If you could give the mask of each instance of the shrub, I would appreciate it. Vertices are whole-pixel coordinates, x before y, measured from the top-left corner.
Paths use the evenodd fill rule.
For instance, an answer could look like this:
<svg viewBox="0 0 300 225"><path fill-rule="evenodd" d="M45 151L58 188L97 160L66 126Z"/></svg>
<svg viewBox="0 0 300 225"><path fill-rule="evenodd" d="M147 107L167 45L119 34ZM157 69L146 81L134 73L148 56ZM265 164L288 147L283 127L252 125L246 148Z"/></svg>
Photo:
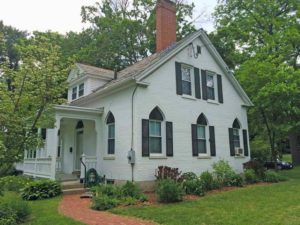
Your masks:
<svg viewBox="0 0 300 225"><path fill-rule="evenodd" d="M230 166L227 161L221 160L213 164L214 174L218 182L223 186L240 186L242 182L242 178L234 172L232 168Z"/></svg>
<svg viewBox="0 0 300 225"><path fill-rule="evenodd" d="M205 190L203 182L198 178L195 179L183 180L182 184L184 189L187 195L188 194L192 194L202 196L206 195L205 194Z"/></svg>
<svg viewBox="0 0 300 225"><path fill-rule="evenodd" d="M115 185L109 184L101 184L95 188L95 195L97 196L101 196L105 195L114 198L118 198L122 197L122 192L121 187Z"/></svg>
<svg viewBox="0 0 300 225"><path fill-rule="evenodd" d="M3 189L7 191L11 191L18 192L28 184L33 181L32 180L32 179L22 176L8 176L0 178L0 185Z"/></svg>
<svg viewBox="0 0 300 225"><path fill-rule="evenodd" d="M166 203L182 201L182 199L184 192L183 188L180 184L175 181L171 179L164 179L159 181L156 188L156 192L158 199L159 202L162 202Z"/></svg>
<svg viewBox="0 0 300 225"><path fill-rule="evenodd" d="M181 171L180 172L178 168L173 168L166 166L159 166L157 170L156 168L155 174L155 178L156 176L157 180L167 179L171 179L177 181L180 179Z"/></svg>
<svg viewBox="0 0 300 225"><path fill-rule="evenodd" d="M126 184L121 187L122 196L126 197L130 197L134 198L139 199L142 193L142 192L139 186L135 183L128 181L127 180Z"/></svg>
<svg viewBox="0 0 300 225"><path fill-rule="evenodd" d="M139 201L135 198L131 197L124 197L121 199L121 203L123 206L127 206L134 205Z"/></svg>
<svg viewBox="0 0 300 225"><path fill-rule="evenodd" d="M245 170L246 169L253 169L256 175L259 179L263 179L264 177L265 172L266 170L264 166L263 162L262 162L258 160L251 160L243 164Z"/></svg>
<svg viewBox="0 0 300 225"><path fill-rule="evenodd" d="M276 172L274 171L269 170L265 172L264 182L265 180L265 182L276 183L280 181L284 181L287 179L283 177Z"/></svg>
<svg viewBox="0 0 300 225"><path fill-rule="evenodd" d="M195 173L191 172L185 172L187 173L183 173L180 178L181 181L186 180L192 180L197 179L197 175Z"/></svg>
<svg viewBox="0 0 300 225"><path fill-rule="evenodd" d="M243 185L243 177L241 175L234 173L233 173L229 175L226 181L226 186L231 186L242 187Z"/></svg>
<svg viewBox="0 0 300 225"><path fill-rule="evenodd" d="M24 201L17 197L7 197L5 196L1 198L0 207L0 224L19 224L25 221L28 217L31 211L29 206L27 202Z"/></svg>
<svg viewBox="0 0 300 225"><path fill-rule="evenodd" d="M61 188L60 184L55 181L47 180L39 180L30 183L26 185L21 194L22 198L26 200L37 200L51 198L61 194Z"/></svg>
<svg viewBox="0 0 300 225"><path fill-rule="evenodd" d="M148 201L148 196L146 194L142 193L140 196L139 200L142 202L144 202Z"/></svg>
<svg viewBox="0 0 300 225"><path fill-rule="evenodd" d="M248 185L249 184L257 183L259 180L253 169L246 169L244 172L245 181Z"/></svg>
<svg viewBox="0 0 300 225"><path fill-rule="evenodd" d="M106 195L98 195L100 196L95 196L92 200L92 209L98 210L102 210L101 211L110 209L116 207L120 202L116 199Z"/></svg>
<svg viewBox="0 0 300 225"><path fill-rule="evenodd" d="M200 178L203 184L205 190L207 191L219 188L219 184L218 186L217 183L214 179L212 173L208 172L210 171L207 171L203 172L200 176Z"/></svg>

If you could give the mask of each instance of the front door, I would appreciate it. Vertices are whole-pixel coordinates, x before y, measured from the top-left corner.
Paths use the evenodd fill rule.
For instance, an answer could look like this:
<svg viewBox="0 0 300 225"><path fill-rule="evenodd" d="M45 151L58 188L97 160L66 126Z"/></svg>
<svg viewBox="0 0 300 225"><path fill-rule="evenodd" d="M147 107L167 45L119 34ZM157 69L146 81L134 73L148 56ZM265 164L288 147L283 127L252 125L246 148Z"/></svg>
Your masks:
<svg viewBox="0 0 300 225"><path fill-rule="evenodd" d="M81 165L80 158L82 156L83 152L83 131L77 131L76 136L76 153L75 166L75 170L80 170Z"/></svg>

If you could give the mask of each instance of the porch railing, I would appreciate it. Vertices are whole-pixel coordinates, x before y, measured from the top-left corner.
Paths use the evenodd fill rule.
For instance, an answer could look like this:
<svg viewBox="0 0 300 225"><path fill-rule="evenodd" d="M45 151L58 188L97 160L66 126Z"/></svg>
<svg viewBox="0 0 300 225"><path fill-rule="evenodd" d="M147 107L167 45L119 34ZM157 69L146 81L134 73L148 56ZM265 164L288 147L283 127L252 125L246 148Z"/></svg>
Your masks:
<svg viewBox="0 0 300 225"><path fill-rule="evenodd" d="M86 171L87 171L92 168L97 169L97 157L95 156L88 156L84 154L82 154L81 159L82 160L80 174L80 178L82 181L85 179L86 173L85 175Z"/></svg>
<svg viewBox="0 0 300 225"><path fill-rule="evenodd" d="M29 176L39 177L50 178L51 176L51 157L47 157L49 158L42 158L28 159L24 159L23 166L23 171L25 175L31 175Z"/></svg>

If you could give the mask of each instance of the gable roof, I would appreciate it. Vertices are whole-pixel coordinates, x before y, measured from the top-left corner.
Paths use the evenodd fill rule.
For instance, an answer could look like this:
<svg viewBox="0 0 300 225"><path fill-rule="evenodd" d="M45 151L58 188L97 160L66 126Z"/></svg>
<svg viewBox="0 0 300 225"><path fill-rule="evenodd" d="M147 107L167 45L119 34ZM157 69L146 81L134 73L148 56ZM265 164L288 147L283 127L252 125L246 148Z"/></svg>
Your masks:
<svg viewBox="0 0 300 225"><path fill-rule="evenodd" d="M95 89L92 94L88 95L84 97L74 101L75 102L79 102L85 99L102 93L110 90L117 86L121 85L127 81L133 80L138 83L142 82L148 76L182 50L189 44L197 38L200 38L203 43L213 57L221 68L237 92L245 103L245 106L253 106L253 104L232 73L207 36L204 30L201 29L197 31L185 37L185 38L166 49L160 52L154 54L118 72L118 78L112 80L108 82L104 85Z"/></svg>
<svg viewBox="0 0 300 225"><path fill-rule="evenodd" d="M85 73L91 75L113 79L114 75L114 71L97 67L80 63L76 63L76 66L80 69Z"/></svg>

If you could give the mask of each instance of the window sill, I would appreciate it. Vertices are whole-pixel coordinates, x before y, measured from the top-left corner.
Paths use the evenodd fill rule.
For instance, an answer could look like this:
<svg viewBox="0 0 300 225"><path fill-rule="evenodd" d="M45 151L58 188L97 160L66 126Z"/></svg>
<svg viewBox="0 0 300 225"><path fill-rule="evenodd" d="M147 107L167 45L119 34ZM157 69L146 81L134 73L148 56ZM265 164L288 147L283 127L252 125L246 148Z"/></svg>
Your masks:
<svg viewBox="0 0 300 225"><path fill-rule="evenodd" d="M183 94L181 97L187 99L196 101L195 100L197 99L195 97L188 95Z"/></svg>
<svg viewBox="0 0 300 225"><path fill-rule="evenodd" d="M162 155L151 155L150 154L149 159L167 159L167 157Z"/></svg>
<svg viewBox="0 0 300 225"><path fill-rule="evenodd" d="M219 103L215 100L208 99L207 102L212 104L219 105Z"/></svg>
<svg viewBox="0 0 300 225"><path fill-rule="evenodd" d="M103 160L115 160L115 156L113 155L109 156L105 156L104 155Z"/></svg>
<svg viewBox="0 0 300 225"><path fill-rule="evenodd" d="M212 157L208 155L200 155L196 158L199 159L211 159Z"/></svg>
<svg viewBox="0 0 300 225"><path fill-rule="evenodd" d="M243 155L236 155L233 157L238 159L241 158L247 158Z"/></svg>

